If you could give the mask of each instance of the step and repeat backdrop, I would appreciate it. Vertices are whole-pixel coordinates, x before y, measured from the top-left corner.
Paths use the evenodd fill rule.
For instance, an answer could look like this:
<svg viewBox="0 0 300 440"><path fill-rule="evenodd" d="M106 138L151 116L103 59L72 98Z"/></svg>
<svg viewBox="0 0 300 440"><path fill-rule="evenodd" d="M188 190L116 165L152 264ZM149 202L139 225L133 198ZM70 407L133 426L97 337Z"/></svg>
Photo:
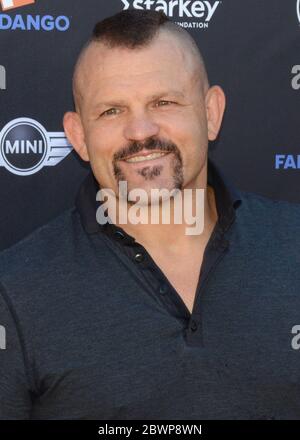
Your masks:
<svg viewBox="0 0 300 440"><path fill-rule="evenodd" d="M77 55L90 34L96 22L119 11L129 8L162 10L175 22L187 29L197 41L205 59L211 84L221 84L227 98L227 107L219 139L210 145L210 156L238 188L272 198L300 203L300 0L223 0L219 1L159 0L0 0L0 245L0 250L9 247L38 227L73 205L75 195L81 182L89 171L89 166L80 160L69 144L63 131L62 120L64 112L73 109L71 86L72 72Z"/></svg>

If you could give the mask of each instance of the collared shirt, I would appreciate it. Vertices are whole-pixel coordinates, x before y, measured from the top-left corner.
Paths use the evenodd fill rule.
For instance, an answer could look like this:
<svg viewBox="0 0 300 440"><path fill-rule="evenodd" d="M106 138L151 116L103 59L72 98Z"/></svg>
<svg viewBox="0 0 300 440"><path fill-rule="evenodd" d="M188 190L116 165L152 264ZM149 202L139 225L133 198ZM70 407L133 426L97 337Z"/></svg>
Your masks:
<svg viewBox="0 0 300 440"><path fill-rule="evenodd" d="M101 225L96 222L96 196L99 186L91 173L82 185L74 207L58 217L0 255L0 418L71 419L251 419L300 418L300 340L298 336L300 321L300 205L276 201L234 189L213 162L208 161L208 182L214 189L218 220L206 246L191 314L179 294L144 247L122 229L113 224Z"/></svg>

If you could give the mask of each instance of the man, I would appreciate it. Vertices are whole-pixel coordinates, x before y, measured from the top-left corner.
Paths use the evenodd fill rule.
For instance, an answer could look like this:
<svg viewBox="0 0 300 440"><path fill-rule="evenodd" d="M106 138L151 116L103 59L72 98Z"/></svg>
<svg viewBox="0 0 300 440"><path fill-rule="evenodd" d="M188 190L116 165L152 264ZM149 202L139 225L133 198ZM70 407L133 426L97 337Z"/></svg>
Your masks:
<svg viewBox="0 0 300 440"><path fill-rule="evenodd" d="M73 80L75 112L67 112L64 117L65 132L78 154L91 165L91 173L81 187L74 207L3 253L0 258L0 323L6 332L6 348L0 351L0 418L15 419L249 419L300 418L300 357L295 324L300 324L300 257L300 206L234 190L207 156L208 142L217 138L225 106L225 95L219 86L210 87L202 57L190 35L158 12L132 10L124 11L97 24L92 37L82 51L76 64ZM102 224L97 219L98 211L103 205L95 200L98 191L104 188L114 194L117 204L123 203L120 182L127 182L128 191L142 189L148 197L153 189L165 189L186 200L186 190L203 189L203 230L197 234L186 234L187 221L165 223L122 223L118 213L114 222ZM154 203L142 202L140 208L150 207L146 217L158 206L161 214L166 205L175 213L175 198L167 205L157 198ZM190 202L195 212L199 193L194 191ZM128 213L133 204L127 195Z"/></svg>

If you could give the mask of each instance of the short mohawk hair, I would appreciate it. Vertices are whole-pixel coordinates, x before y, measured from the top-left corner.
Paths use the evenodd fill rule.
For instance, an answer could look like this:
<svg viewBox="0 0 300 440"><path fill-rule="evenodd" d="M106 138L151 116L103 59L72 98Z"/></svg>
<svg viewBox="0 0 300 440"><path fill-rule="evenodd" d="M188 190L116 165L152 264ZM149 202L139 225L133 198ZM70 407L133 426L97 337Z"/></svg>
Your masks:
<svg viewBox="0 0 300 440"><path fill-rule="evenodd" d="M163 29L171 32L189 44L190 50L198 60L199 67L202 73L203 83L207 89L209 86L205 64L201 53L195 41L189 33L178 24L170 20L164 12L155 10L127 9L119 12L96 23L93 30L92 34L81 50L76 62L73 73L72 84L75 107L77 111L78 107L78 103L81 98L81 93L79 89L76 85L78 74L79 66L86 50L91 43L101 43L111 48L121 47L129 49L137 49L145 47L150 44L155 38L159 31Z"/></svg>
<svg viewBox="0 0 300 440"><path fill-rule="evenodd" d="M91 39L91 41L103 41L112 47L117 46L122 46L130 48L134 48L145 45L153 39L161 26L167 22L171 23L168 17L162 11L129 9L120 12L97 23L94 28Z"/></svg>

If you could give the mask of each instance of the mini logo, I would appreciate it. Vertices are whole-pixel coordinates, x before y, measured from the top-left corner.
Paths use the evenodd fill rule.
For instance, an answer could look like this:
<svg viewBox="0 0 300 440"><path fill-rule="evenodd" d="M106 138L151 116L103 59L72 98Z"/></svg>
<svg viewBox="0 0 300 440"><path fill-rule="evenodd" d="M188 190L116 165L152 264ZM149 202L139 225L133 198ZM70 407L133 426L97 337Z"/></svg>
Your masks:
<svg viewBox="0 0 300 440"><path fill-rule="evenodd" d="M16 8L27 5L35 3L35 0L1 0L1 2L2 10L4 11Z"/></svg>
<svg viewBox="0 0 300 440"><path fill-rule="evenodd" d="M0 90L5 90L6 88L6 70L4 66L0 65Z"/></svg>
<svg viewBox="0 0 300 440"><path fill-rule="evenodd" d="M60 162L72 151L72 147L68 142L64 132L49 132L38 122L29 118L18 118L11 121L3 127L0 133L0 167L3 166L10 172L17 175L26 176L34 174L41 170L45 166L55 166Z"/></svg>

